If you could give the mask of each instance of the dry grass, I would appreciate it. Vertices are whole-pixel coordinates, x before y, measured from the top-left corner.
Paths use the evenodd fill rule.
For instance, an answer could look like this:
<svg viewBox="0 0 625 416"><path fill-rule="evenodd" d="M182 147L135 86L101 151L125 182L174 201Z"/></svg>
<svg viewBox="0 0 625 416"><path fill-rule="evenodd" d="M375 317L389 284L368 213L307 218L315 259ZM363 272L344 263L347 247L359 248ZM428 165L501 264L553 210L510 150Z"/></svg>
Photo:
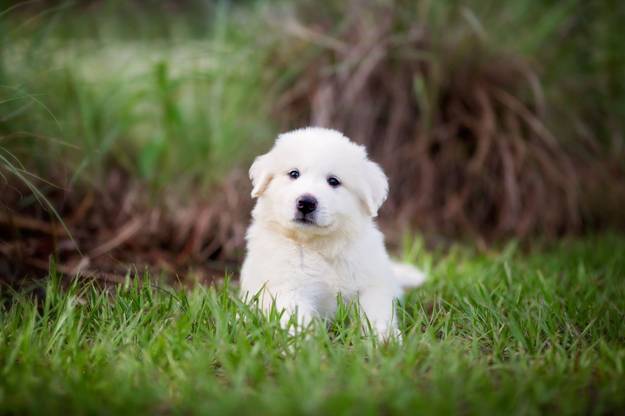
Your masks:
<svg viewBox="0 0 625 416"><path fill-rule="evenodd" d="M375 159L381 163L391 180L391 197L381 216L393 229L405 231L406 226L448 236L467 236L486 242L510 237L521 238L538 235L552 237L578 232L588 225L597 225L596 218L606 218L605 211L625 203L623 166L586 140L558 137L549 126L549 102L545 99L537 69L523 58L487 46L479 30L473 27L460 36L451 29L443 35L424 20L407 20L405 8L381 5L366 7L351 2L339 13L316 14L304 7L286 19L287 37L276 50L274 61L286 67L293 66L293 56L304 56L298 75L284 87L282 98L276 105L276 113L287 126L311 124L335 128L367 146ZM592 206L587 203L596 197L594 190L596 182L612 188L612 197ZM624 223L616 214L610 220L614 223Z"/></svg>
<svg viewBox="0 0 625 416"><path fill-rule="evenodd" d="M0 230L4 237L0 245L0 271L2 276L40 276L48 272L50 254L55 256L59 272L69 275L92 275L113 281L122 281L126 272L150 270L156 275L164 275L185 281L210 281L216 276L222 277L225 270L236 271L242 254L245 230L252 201L243 190L249 188L247 176L239 171L235 171L225 178L222 184L213 187L206 197L189 197L182 200L177 197L156 198L134 180L118 171L112 171L102 189L64 191L59 188L50 191L47 196L58 208L68 230L35 203L21 209L5 210L0 216ZM17 208L24 195L18 187L6 185L0 188L5 206Z"/></svg>

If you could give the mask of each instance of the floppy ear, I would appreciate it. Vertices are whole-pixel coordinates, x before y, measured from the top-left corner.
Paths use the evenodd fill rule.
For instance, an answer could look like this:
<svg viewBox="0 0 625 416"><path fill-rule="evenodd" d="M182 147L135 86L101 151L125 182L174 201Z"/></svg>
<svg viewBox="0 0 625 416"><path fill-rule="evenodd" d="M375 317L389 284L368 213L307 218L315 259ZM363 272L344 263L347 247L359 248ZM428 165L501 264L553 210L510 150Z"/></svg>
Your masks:
<svg viewBox="0 0 625 416"><path fill-rule="evenodd" d="M251 166L249 170L249 176L252 182L253 188L251 194L251 198L258 198L266 190L273 176L270 170L269 152L256 158Z"/></svg>
<svg viewBox="0 0 625 416"><path fill-rule="evenodd" d="M379 209L386 199L388 194L389 186L387 178L380 166L374 162L367 160L365 162L365 170L363 188L363 199L368 212L371 217L376 217Z"/></svg>

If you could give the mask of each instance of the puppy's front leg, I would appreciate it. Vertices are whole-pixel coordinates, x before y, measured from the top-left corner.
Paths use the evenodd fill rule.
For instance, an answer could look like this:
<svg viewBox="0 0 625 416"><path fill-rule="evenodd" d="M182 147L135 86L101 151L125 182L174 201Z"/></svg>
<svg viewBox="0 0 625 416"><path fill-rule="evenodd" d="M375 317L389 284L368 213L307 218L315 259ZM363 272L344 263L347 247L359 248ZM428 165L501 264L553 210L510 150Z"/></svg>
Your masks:
<svg viewBox="0 0 625 416"><path fill-rule="evenodd" d="M275 292L270 295L271 303L265 305L267 314L271 309L273 303L277 311L281 313L280 322L283 328L289 328L289 332L294 335L304 329L309 325L316 314L316 311L312 303L304 296L291 292ZM294 326L289 326L292 316L296 316L296 322Z"/></svg>
<svg viewBox="0 0 625 416"><path fill-rule="evenodd" d="M366 316L373 331L381 339L386 340L392 337L397 337L399 340L401 336L396 323L394 307L394 297L392 293L384 288L373 287L363 290L359 295L359 303L362 311Z"/></svg>

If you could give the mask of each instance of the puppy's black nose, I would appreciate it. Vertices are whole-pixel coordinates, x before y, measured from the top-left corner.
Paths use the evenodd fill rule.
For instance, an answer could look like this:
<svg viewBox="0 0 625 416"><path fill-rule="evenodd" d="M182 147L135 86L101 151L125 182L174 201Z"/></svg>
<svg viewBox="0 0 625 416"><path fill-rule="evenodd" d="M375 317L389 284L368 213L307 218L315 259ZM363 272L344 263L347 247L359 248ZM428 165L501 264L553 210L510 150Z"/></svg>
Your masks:
<svg viewBox="0 0 625 416"><path fill-rule="evenodd" d="M318 203L316 198L311 195L306 194L299 197L296 201L296 206L298 211L305 215L311 213L315 211Z"/></svg>

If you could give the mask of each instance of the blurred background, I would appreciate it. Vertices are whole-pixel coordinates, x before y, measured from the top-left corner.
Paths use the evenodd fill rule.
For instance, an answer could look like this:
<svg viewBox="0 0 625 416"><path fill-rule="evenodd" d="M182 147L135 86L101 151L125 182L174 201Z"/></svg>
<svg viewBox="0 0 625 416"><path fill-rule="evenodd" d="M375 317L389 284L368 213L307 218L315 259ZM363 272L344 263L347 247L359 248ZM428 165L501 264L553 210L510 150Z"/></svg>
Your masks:
<svg viewBox="0 0 625 416"><path fill-rule="evenodd" d="M11 281L46 275L50 266L65 274L80 273L118 282L128 272L148 270L183 281L207 281L227 271L236 274L244 252L244 234L252 204L247 169L254 156L267 150L278 132L308 125L332 127L367 146L373 159L382 164L391 181L391 194L379 217L390 246L398 251L405 240L419 234L429 246L444 247L461 240L483 251L513 239L527 246L605 230L625 229L625 4L621 1L442 0L316 1L61 1L0 1L0 278Z"/></svg>

